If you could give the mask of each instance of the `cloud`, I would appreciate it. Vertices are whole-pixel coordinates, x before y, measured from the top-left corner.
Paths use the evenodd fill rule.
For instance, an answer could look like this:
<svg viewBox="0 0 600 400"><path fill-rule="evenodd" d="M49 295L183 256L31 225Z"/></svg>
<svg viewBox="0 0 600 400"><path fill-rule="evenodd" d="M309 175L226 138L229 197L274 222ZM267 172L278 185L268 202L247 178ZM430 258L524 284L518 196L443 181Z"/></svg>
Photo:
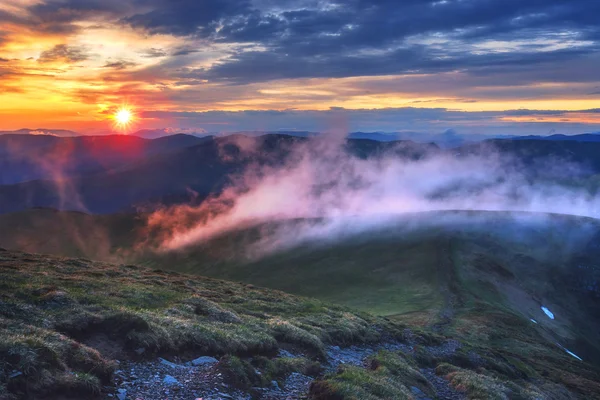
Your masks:
<svg viewBox="0 0 600 400"><path fill-rule="evenodd" d="M122 22L154 34L194 35L208 36L215 32L221 19L237 15L243 15L250 10L250 0L206 0L202 1L184 0L143 0L138 2L141 7L146 6L150 11L139 13L123 18Z"/></svg>
<svg viewBox="0 0 600 400"><path fill-rule="evenodd" d="M0 94L5 93L24 93L24 91L21 87L13 85L7 85L0 83Z"/></svg>
<svg viewBox="0 0 600 400"><path fill-rule="evenodd" d="M151 32L199 36L223 43L253 42L260 45L260 50L238 51L207 68L195 71L201 79L224 79L241 83L300 77L337 77L480 69L487 67L515 68L577 58L598 51L593 33L600 30L589 17L589 12L599 6L583 0L566 3L559 1L463 1L452 0L443 2L431 1L361 1L340 3L331 1L298 8L284 2L278 7L253 7L242 1L237 9L226 2L218 6L209 2L203 2L203 14L192 14L196 3L181 1L176 10L159 2L153 3L154 11L125 20ZM502 43L488 43L489 40L507 42L508 49L501 49ZM574 45L564 47L565 39ZM519 38L523 43L514 45ZM490 46L485 51L481 46Z"/></svg>
<svg viewBox="0 0 600 400"><path fill-rule="evenodd" d="M137 66L138 64L134 62L122 60L118 60L118 61L107 62L103 67L104 68L108 68L118 70L122 70Z"/></svg>
<svg viewBox="0 0 600 400"><path fill-rule="evenodd" d="M167 56L168 54L166 51L160 48L148 48L141 52L140 53L141 56L145 58L158 58Z"/></svg>
<svg viewBox="0 0 600 400"><path fill-rule="evenodd" d="M361 131L366 132L380 131L387 132L411 132L414 140L430 140L432 134L436 135L450 129L454 129L464 135L507 135L544 134L551 129L556 129L557 133L570 134L580 133L586 131L600 130L600 120L590 123L534 122L534 118L541 116L573 116L576 120L585 115L597 115L597 110L568 111L564 110L518 110L471 112L452 110L444 108L424 108L405 107L401 108L371 109L353 109L335 108L323 111L315 110L265 110L228 112L224 111L190 112L144 111L139 114L141 118L155 119L159 121L177 121L178 126L190 128L201 127L210 132L230 132L252 130L270 131L287 130L310 131L322 131L342 123L349 132ZM518 122L505 119L509 117L527 117L532 119Z"/></svg>
<svg viewBox="0 0 600 400"><path fill-rule="evenodd" d="M77 46L71 46L64 44L59 44L50 49L45 51L41 53L38 59L38 63L48 63L52 62L61 61L67 63L76 63L87 60L89 58L89 54L86 52L85 48Z"/></svg>
<svg viewBox="0 0 600 400"><path fill-rule="evenodd" d="M583 172L578 166L559 160L545 160L526 167L518 160L500 153L492 147L461 156L433 149L413 158L399 155L413 153L414 148L407 144L401 144L365 159L350 155L345 148L344 132L334 131L329 135L298 142L291 147L285 162L274 167L268 163L250 163L240 175L232 177L232 184L221 193L197 206L187 205L164 208L149 216L148 223L150 230L162 234L161 250L175 250L202 243L225 232L262 224L270 224L264 229L270 233L262 237L254 251L270 251L296 245L306 240L329 241L346 235L384 227L400 216L410 213L440 210L481 210L559 213L597 217L600 198L561 180ZM259 149L253 146L245 156L260 160L265 154L255 155ZM297 221L277 230L283 221ZM258 230L259 237L265 232Z"/></svg>
<svg viewBox="0 0 600 400"><path fill-rule="evenodd" d="M40 136L54 136L58 137L59 135L51 131L38 130L34 130L28 132L29 135Z"/></svg>
<svg viewBox="0 0 600 400"><path fill-rule="evenodd" d="M281 2L238 0L211 0L199 2L195 0L138 0L120 1L46 0L28 8L31 22L40 21L56 24L73 24L81 20L100 19L128 25L148 33L187 37L193 43L171 50L171 58L188 55L207 45L221 43L236 45L247 43L255 48L235 47L217 62L193 72L203 79L223 79L240 83L299 77L336 77L465 70L484 73L492 67L519 70L522 66L548 64L560 60L570 61L599 51L600 28L591 16L600 11L598 2L549 0L423 1L366 0L345 2L333 0L325 1ZM169 52L162 49L149 49L145 57L165 57Z"/></svg>

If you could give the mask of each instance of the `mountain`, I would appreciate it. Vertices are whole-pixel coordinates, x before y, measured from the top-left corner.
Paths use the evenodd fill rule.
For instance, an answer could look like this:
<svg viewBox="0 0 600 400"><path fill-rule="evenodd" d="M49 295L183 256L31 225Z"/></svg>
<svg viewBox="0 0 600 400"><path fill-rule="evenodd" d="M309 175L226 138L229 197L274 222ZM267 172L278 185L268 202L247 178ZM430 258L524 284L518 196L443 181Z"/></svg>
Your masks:
<svg viewBox="0 0 600 400"><path fill-rule="evenodd" d="M201 138L214 135L201 130L187 129L176 130L172 129L143 129L130 134L131 136L135 136L140 137L146 139L157 139L172 136L179 135L183 135L197 137Z"/></svg>
<svg viewBox="0 0 600 400"><path fill-rule="evenodd" d="M491 139L480 143L468 144L458 149L454 149L459 153L464 154L484 154L491 149L501 154L510 156L514 160L523 164L527 167L534 167L539 163L546 161L561 166L570 167L579 166L587 175L591 175L600 173L600 142L589 142L565 140L566 141L525 139L518 140L512 139Z"/></svg>
<svg viewBox="0 0 600 400"><path fill-rule="evenodd" d="M24 128L19 130L7 131L0 131L0 136L5 135L15 135L42 136L70 137L78 136L79 134L73 131L68 130L39 128L33 129Z"/></svg>
<svg viewBox="0 0 600 400"><path fill-rule="evenodd" d="M143 398L173 398L168 392L191 398L198 392L214 398L246 398L272 386L273 381L285 382L291 374L301 375L307 383L322 375L328 352L334 346L352 343L373 346L385 336L400 336L402 327L378 317L358 314L342 307L242 284L143 268L133 265L117 265L83 259L73 259L0 250L0 279L2 283L2 300L0 304L0 397L7 400L30 399L102 399L141 395L145 388L142 379L153 386L153 392ZM176 383L176 388L162 379L168 374ZM415 333L415 337L425 341L429 335Z"/></svg>
<svg viewBox="0 0 600 400"><path fill-rule="evenodd" d="M587 142L600 142L600 133L587 133L585 134L567 135L561 134L557 134L546 136L538 136L534 135L524 136L517 136L510 139L512 140L534 140L557 141L564 141Z"/></svg>
<svg viewBox="0 0 600 400"><path fill-rule="evenodd" d="M296 146L301 146L309 140L317 141L316 147L323 145L322 138L309 138L279 134L256 136L233 135L222 137L198 137L180 134L150 140L132 136L111 136L60 138L45 136L10 135L0 136L0 178L5 184L0 186L0 213L13 212L33 207L47 207L104 214L135 211L140 208L152 208L159 204L198 203L211 195L218 194L250 165L278 167L285 164ZM400 160L415 160L436 156L462 158L473 155L486 159L500 156L505 168L518 168L527 179L541 179L545 182L557 182L595 194L600 187L600 142L494 139L482 142L465 144L458 148L444 149L432 143L417 143L410 141L380 141L365 139L349 139L339 144L349 156L364 159L376 159L382 155Z"/></svg>
<svg viewBox="0 0 600 400"><path fill-rule="evenodd" d="M170 136L150 141L129 136L122 139L131 143L144 145L138 153L139 157L133 160L130 151L114 153L122 158L118 158L108 166L91 174L73 176L68 179L38 180L9 185L0 186L0 213L14 212L32 207L48 207L66 210L88 211L94 213L109 213L134 210L137 206L145 206L159 203L168 204L202 200L211 194L218 193L230 182L231 176L240 173L250 164L279 166L284 163L294 145L305 142L306 138L275 134L256 137L237 135L216 138L212 137L198 138L185 135ZM347 151L361 158L385 152L394 152L401 157L417 158L436 146L400 142L388 143L364 140L350 140L347 145ZM105 160L107 156L104 151L100 159ZM78 150L77 155L87 160ZM128 163L122 162L124 157Z"/></svg>
<svg viewBox="0 0 600 400"><path fill-rule="evenodd" d="M335 237L336 232L351 232L357 222L348 221L346 229L333 230L328 239L297 241L298 245L263 256L251 256L273 242L280 243L298 236L304 231L327 229L327 220L302 221L297 220L232 232L185 250L148 256L140 261L149 266L167 268L260 285L341 304L357 309L402 320L416 320L428 326L439 326L442 333L463 329L462 323L452 319L453 314L471 320L480 319L482 310L509 312L539 330L545 337L600 366L600 305L600 269L596 261L600 256L600 221L559 215L489 212L432 212L390 218L382 227ZM556 318L550 319L544 314L542 306L554 311ZM286 232L295 232L289 239Z"/></svg>
<svg viewBox="0 0 600 400"><path fill-rule="evenodd" d="M174 135L154 140L142 139L134 136L118 135L64 137L10 134L0 136L0 184L11 184L38 179L62 179L69 176L82 175L104 171L151 156L164 153L202 143L204 139L186 135Z"/></svg>
<svg viewBox="0 0 600 400"><path fill-rule="evenodd" d="M10 228L0 230L0 246L9 249L17 249L23 252L57 254L73 257L83 257L100 260L113 261L123 261L134 249L138 240L142 237L145 224L144 215L128 214L94 215L78 212L64 212L47 208L34 208L14 213L0 215L0 226Z"/></svg>
<svg viewBox="0 0 600 400"><path fill-rule="evenodd" d="M296 236L299 230L328 225L326 220L293 220L233 231L187 250L164 254L148 252L122 259L119 264L0 250L0 280L3 292L0 307L0 359L8 360L0 377L0 394L18 397L67 393L84 398L122 394L153 399L173 390L165 375L173 377L181 396L224 397L269 399L307 396L313 400L447 398L592 399L600 396L598 266L600 221L556 215L458 212L414 214L367 232L333 235L260 255L246 252L272 240ZM103 219L107 217L37 210L48 218L47 223L30 228L31 237L43 237L42 227L62 218ZM198 356L213 356L217 359L199 359L200 367L190 362ZM243 284L207 278L202 275L237 280ZM25 362L13 354L35 354ZM318 298L299 297L272 288ZM222 394L210 392L217 385ZM11 217L17 222L25 217Z"/></svg>

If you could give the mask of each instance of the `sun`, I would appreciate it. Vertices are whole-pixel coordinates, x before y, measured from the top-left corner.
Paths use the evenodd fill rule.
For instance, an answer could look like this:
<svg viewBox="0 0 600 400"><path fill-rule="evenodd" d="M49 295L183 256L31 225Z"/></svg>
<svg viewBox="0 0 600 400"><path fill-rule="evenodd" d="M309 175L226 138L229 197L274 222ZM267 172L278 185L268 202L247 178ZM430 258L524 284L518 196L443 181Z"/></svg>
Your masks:
<svg viewBox="0 0 600 400"><path fill-rule="evenodd" d="M135 118L135 116L131 108L123 106L117 110L113 116L114 122L116 127L122 130L128 129L133 122Z"/></svg>
<svg viewBox="0 0 600 400"><path fill-rule="evenodd" d="M132 114L130 110L126 109L121 109L115 114L115 118L118 124L121 125L126 125L130 123L132 118Z"/></svg>

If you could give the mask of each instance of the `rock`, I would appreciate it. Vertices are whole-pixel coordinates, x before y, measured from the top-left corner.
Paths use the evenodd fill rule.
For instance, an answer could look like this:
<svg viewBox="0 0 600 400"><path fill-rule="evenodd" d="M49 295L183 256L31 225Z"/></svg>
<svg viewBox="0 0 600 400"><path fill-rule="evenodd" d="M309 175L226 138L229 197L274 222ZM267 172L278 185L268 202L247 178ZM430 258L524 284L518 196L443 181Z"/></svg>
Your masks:
<svg viewBox="0 0 600 400"><path fill-rule="evenodd" d="M199 366L209 364L218 363L218 360L213 357L203 356L198 358L191 361L192 366Z"/></svg>
<svg viewBox="0 0 600 400"><path fill-rule="evenodd" d="M415 397L416 400L431 400L425 393L418 388L414 386L412 386L410 387L411 391Z"/></svg>
<svg viewBox="0 0 600 400"><path fill-rule="evenodd" d="M127 396L127 390L125 389L118 389L117 392L117 398L120 400L126 400Z"/></svg>
<svg viewBox="0 0 600 400"><path fill-rule="evenodd" d="M142 347L137 349L136 348L135 352L137 355L141 355L145 352L145 348Z"/></svg>
<svg viewBox="0 0 600 400"><path fill-rule="evenodd" d="M161 364L167 366L174 368L180 367L180 366L176 364L162 358L159 358Z"/></svg>
<svg viewBox="0 0 600 400"><path fill-rule="evenodd" d="M278 385L277 381L273 380L272 382L271 380L271 385L274 390L280 390L279 383Z"/></svg>
<svg viewBox="0 0 600 400"><path fill-rule="evenodd" d="M279 352L279 357L292 358L296 358L296 356L290 352L286 350L282 349L280 349Z"/></svg>
<svg viewBox="0 0 600 400"><path fill-rule="evenodd" d="M12 379L17 377L23 375L23 373L19 371L18 371L14 370L16 371L11 372L8 376L9 379Z"/></svg>
<svg viewBox="0 0 600 400"><path fill-rule="evenodd" d="M179 383L179 381L173 377L169 375L166 375L163 380L163 383L167 385L178 385Z"/></svg>

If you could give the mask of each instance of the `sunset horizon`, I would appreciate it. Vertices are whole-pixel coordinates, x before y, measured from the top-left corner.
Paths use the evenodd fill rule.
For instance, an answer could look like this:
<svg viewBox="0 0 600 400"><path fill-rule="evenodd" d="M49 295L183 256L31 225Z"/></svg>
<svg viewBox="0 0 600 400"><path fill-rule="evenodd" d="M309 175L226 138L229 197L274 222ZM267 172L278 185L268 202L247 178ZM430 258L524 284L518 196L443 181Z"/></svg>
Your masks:
<svg viewBox="0 0 600 400"><path fill-rule="evenodd" d="M215 132L296 130L325 131L335 128L350 131L415 132L434 135L452 129L462 134L574 134L600 131L600 30L593 17L599 6L591 1L508 1L426 1L422 2L364 1L339 2L330 1L273 2L265 0L218 1L166 0L95 1L71 0L3 0L0 7L0 131L28 128L69 129L85 135L123 131L114 126L114 115L124 103L136 113L130 129L164 129Z"/></svg>

